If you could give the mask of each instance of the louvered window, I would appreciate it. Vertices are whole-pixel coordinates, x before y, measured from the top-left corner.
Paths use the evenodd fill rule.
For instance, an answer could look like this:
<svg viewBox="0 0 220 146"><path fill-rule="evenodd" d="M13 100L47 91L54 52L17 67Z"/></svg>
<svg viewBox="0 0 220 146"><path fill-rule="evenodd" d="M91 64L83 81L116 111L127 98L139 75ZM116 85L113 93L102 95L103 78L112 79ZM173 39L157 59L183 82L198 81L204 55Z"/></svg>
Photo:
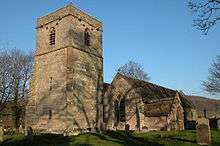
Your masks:
<svg viewBox="0 0 220 146"><path fill-rule="evenodd" d="M84 34L84 41L86 46L90 46L90 36L88 28L86 28Z"/></svg>
<svg viewBox="0 0 220 146"><path fill-rule="evenodd" d="M50 46L51 46L55 45L56 35L55 28L51 28L49 36L49 42Z"/></svg>

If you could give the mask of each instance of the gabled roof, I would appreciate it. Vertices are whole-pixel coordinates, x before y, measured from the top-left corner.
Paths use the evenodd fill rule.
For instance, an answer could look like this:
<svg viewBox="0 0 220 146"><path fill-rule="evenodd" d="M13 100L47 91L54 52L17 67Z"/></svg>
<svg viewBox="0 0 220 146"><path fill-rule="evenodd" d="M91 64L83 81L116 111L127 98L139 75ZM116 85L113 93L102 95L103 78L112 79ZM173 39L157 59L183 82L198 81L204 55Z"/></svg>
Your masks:
<svg viewBox="0 0 220 146"><path fill-rule="evenodd" d="M209 116L207 117L212 116L220 117L220 100L212 99L204 97L198 96L186 96L187 100L189 100L194 105L196 110L197 110L200 115L203 115L204 110L206 110L208 115Z"/></svg>
<svg viewBox="0 0 220 146"><path fill-rule="evenodd" d="M188 109L196 109L196 107L194 103L190 100L189 99L187 95L185 95L182 91L180 92L179 93L183 108Z"/></svg>
<svg viewBox="0 0 220 146"><path fill-rule="evenodd" d="M118 88L114 86L118 84L116 84L120 79L124 79L129 84L129 88L131 87L132 89L126 89L129 90L135 89L135 92L139 92L138 93L142 98L142 100L144 104L144 112L145 116L151 117L154 116L165 116L169 114L170 114L173 104L175 98L178 93L178 95L181 101L184 108L191 108L195 109L195 105L187 97L183 92L179 92L176 90L171 89L164 87L148 82L141 80L128 77L119 73L117 73L113 80L111 84L104 83L104 92L111 88L111 89ZM127 87L122 87L125 88Z"/></svg>
<svg viewBox="0 0 220 146"><path fill-rule="evenodd" d="M108 83L103 82L105 83L103 83L103 88L104 90L110 86L112 85Z"/></svg>
<svg viewBox="0 0 220 146"><path fill-rule="evenodd" d="M113 80L111 84L106 84L105 86L109 88L110 87L114 86L116 82L122 78L123 79L127 81L131 88L135 89L136 93L137 91L139 95L141 95L143 103L144 103L144 112L145 116L152 117L162 116L166 116L170 113L173 106L173 104L177 94L178 94L184 106L192 108L194 107L192 103L184 97L184 94L175 90L164 87L148 82L141 80L136 79L129 77L126 76L119 73L118 73ZM114 87L112 88L116 88L118 87Z"/></svg>
<svg viewBox="0 0 220 146"><path fill-rule="evenodd" d="M144 112L145 116L150 117L164 116L168 116L166 115L170 114L171 110L173 106L173 103L174 99L170 100L164 100L157 102L146 104L145 104L144 108Z"/></svg>
<svg viewBox="0 0 220 146"><path fill-rule="evenodd" d="M132 88L136 89L140 92L138 93L141 94L143 102L146 103L152 103L160 101L164 99L169 100L175 99L174 98L175 96L178 91L163 87L152 83L141 80L130 78L132 77L128 77L119 73L118 73L114 79L113 82L120 78L123 78L128 81L129 84L132 85Z"/></svg>

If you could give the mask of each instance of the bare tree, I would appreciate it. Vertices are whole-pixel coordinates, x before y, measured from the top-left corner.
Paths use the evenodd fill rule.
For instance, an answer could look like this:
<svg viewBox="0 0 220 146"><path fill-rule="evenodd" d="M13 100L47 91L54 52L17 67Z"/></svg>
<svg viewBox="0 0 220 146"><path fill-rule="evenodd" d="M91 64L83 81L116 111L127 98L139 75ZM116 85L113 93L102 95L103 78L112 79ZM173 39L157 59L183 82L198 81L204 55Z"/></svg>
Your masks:
<svg viewBox="0 0 220 146"><path fill-rule="evenodd" d="M120 67L119 68L117 71L117 72L129 77L136 79L147 81L151 80L150 79L149 75L145 72L142 66L138 63L133 61L129 61L129 62L125 64Z"/></svg>
<svg viewBox="0 0 220 146"><path fill-rule="evenodd" d="M214 61L209 69L209 75L207 81L205 81L201 84L204 86L205 91L209 92L210 93L215 94L220 93L220 55L218 56L217 56L215 61Z"/></svg>
<svg viewBox="0 0 220 146"><path fill-rule="evenodd" d="M6 103L10 98L11 88L11 87L13 80L10 75L11 71L12 71L11 62L8 52L4 51L6 52L1 52L0 55L0 114L1 112L5 107Z"/></svg>
<svg viewBox="0 0 220 146"><path fill-rule="evenodd" d="M215 25L220 19L220 0L190 0L188 4L188 6L192 12L194 12L196 18L194 20L194 26L199 30L200 30L205 34L207 34L211 27Z"/></svg>
<svg viewBox="0 0 220 146"><path fill-rule="evenodd" d="M18 128L20 124L22 109L23 104L28 95L29 89L30 76L31 76L33 65L33 58L32 53L25 53L17 49L14 49L10 50L5 50L1 51L0 58L0 113L6 106L6 104L10 104L12 109L12 116L15 128Z"/></svg>

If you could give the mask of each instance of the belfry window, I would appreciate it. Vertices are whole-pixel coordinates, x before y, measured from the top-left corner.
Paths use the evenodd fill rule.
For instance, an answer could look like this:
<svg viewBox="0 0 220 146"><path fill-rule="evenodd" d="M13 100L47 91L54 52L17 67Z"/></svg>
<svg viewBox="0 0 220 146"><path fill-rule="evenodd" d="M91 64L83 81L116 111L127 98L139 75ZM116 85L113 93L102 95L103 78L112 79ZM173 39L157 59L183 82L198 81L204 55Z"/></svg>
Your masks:
<svg viewBox="0 0 220 146"><path fill-rule="evenodd" d="M90 46L90 37L89 30L90 29L86 28L84 34L84 42L86 46Z"/></svg>
<svg viewBox="0 0 220 146"><path fill-rule="evenodd" d="M56 35L55 29L53 26L50 30L49 38L49 42L50 46L51 46L55 45Z"/></svg>

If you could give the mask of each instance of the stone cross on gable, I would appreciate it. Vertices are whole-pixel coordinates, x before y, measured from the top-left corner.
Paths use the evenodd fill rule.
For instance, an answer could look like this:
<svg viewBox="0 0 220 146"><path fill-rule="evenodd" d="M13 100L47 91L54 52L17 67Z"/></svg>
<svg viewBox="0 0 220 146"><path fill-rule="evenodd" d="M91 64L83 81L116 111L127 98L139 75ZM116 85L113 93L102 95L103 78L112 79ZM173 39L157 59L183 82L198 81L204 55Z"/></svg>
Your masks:
<svg viewBox="0 0 220 146"><path fill-rule="evenodd" d="M71 4L75 4L74 0L68 0L68 3Z"/></svg>
<svg viewBox="0 0 220 146"><path fill-rule="evenodd" d="M69 0L69 3L72 4L73 4L73 0Z"/></svg>

